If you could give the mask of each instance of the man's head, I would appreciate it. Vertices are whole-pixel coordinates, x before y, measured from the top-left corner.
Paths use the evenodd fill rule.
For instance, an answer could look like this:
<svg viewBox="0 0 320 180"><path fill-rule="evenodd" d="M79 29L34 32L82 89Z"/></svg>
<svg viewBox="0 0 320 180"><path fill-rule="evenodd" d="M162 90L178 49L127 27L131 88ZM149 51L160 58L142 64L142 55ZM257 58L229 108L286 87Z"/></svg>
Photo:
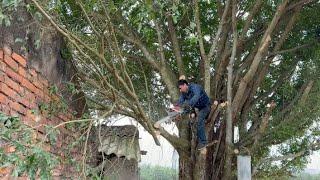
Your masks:
<svg viewBox="0 0 320 180"><path fill-rule="evenodd" d="M188 82L184 79L180 79L178 82L178 87L180 92L182 93L186 93L188 90Z"/></svg>

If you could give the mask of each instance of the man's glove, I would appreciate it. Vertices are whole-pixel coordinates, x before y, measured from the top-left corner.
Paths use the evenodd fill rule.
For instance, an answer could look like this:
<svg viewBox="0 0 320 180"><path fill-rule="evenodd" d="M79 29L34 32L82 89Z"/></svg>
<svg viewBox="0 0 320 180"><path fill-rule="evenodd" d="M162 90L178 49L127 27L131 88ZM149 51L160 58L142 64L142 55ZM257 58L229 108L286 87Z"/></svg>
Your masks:
<svg viewBox="0 0 320 180"><path fill-rule="evenodd" d="M185 103L182 105L183 111L182 115L183 114L187 114L191 112L192 112L192 108L189 104Z"/></svg>

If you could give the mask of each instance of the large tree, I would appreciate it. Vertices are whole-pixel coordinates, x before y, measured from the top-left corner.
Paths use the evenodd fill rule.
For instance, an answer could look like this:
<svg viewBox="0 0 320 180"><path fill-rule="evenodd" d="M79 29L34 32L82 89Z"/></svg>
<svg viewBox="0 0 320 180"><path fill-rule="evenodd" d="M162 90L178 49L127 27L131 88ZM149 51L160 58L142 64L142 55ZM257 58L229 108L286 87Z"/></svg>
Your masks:
<svg viewBox="0 0 320 180"><path fill-rule="evenodd" d="M252 155L253 177L289 174L302 168L307 163L306 158L313 150L319 149L317 121L318 120L320 100L318 95L320 86L319 77L319 51L318 42L320 38L320 16L316 16L320 9L320 2L313 0L248 0L238 1L234 0L214 1L140 1L70 0L44 1L30 0L29 8L40 12L47 23L42 26L57 29L68 42L74 65L81 80L81 85L91 103L91 108L99 112L109 111L133 118L137 121L154 137L155 143L159 144L156 134L158 130L180 154L180 179L229 179L235 176L235 154ZM179 75L186 75L193 82L202 84L214 103L206 128L210 145L203 155L195 150L195 139L187 119L176 123L179 130L179 136L173 135L161 128L157 130L153 125L163 114L164 109L179 96L176 84ZM271 153L271 147L277 147L278 152L277 156ZM279 163L270 163L274 161L282 161Z"/></svg>

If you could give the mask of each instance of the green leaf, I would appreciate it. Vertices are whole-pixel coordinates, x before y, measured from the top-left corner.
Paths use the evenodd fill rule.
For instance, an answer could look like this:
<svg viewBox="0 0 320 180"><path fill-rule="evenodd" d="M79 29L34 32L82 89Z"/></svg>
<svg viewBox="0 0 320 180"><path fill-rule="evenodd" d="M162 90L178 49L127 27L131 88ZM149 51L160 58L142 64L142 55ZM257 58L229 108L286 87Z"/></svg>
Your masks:
<svg viewBox="0 0 320 180"><path fill-rule="evenodd" d="M24 43L24 40L21 38L16 38L15 41L15 43Z"/></svg>
<svg viewBox="0 0 320 180"><path fill-rule="evenodd" d="M36 49L39 49L41 46L41 40L39 39L37 39L34 44Z"/></svg>
<svg viewBox="0 0 320 180"><path fill-rule="evenodd" d="M34 14L36 19L40 21L41 21L43 17L41 13L37 11L38 12L34 12L36 13Z"/></svg>
<svg viewBox="0 0 320 180"><path fill-rule="evenodd" d="M4 19L5 26L8 27L11 25L11 22L8 16L5 16Z"/></svg>

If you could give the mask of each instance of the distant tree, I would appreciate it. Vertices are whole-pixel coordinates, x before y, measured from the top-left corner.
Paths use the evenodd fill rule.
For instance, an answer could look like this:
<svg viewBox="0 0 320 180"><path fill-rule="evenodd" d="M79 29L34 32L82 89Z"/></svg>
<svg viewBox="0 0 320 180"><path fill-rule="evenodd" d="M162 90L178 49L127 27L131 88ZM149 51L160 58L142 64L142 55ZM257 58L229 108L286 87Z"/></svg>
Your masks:
<svg viewBox="0 0 320 180"><path fill-rule="evenodd" d="M251 155L253 162L253 176L257 177L290 174L302 168L307 162L307 157L311 151L319 149L319 129L317 125L320 110L319 81L319 42L320 2L313 0L287 0L199 1L109 1L99 0L75 1L69 0L45 1L29 0L26 7L40 12L44 20L43 28L54 28L62 34L68 42L68 47L72 49L73 62L81 79L81 85L91 103L91 108L101 113L112 110L116 114L120 114L136 119L154 138L155 142L159 144L155 131L160 131L161 135L169 141L178 152L180 158L179 179L231 179L235 174L235 152L245 155ZM216 141L215 145L209 146L206 154L199 154L195 149L188 122L182 121L176 123L179 130L179 136L172 135L163 129L155 129L152 124L161 116L170 102L175 102L179 96L176 84L178 76L183 74L193 79L189 80L202 84L210 97L219 103L212 106L212 116L209 120L207 128L209 142ZM278 145L279 156L274 156L271 152L271 145ZM239 130L239 141L233 142L235 127ZM227 107L223 102L228 100Z"/></svg>

